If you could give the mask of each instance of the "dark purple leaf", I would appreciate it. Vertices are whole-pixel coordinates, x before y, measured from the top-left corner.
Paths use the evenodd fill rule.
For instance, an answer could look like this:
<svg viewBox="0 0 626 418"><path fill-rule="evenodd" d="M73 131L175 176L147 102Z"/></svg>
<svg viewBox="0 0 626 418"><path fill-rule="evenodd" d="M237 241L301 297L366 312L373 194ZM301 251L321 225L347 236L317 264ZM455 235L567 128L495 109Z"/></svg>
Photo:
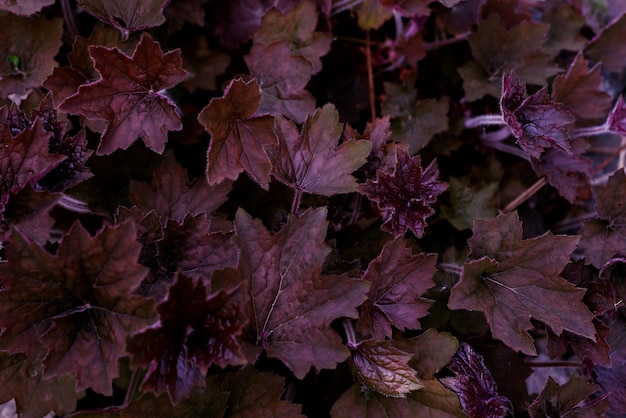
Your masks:
<svg viewBox="0 0 626 418"><path fill-rule="evenodd" d="M610 112L608 116L606 125L609 130L615 133L622 135L626 134L626 107L623 98L620 94L614 106Z"/></svg>
<svg viewBox="0 0 626 418"><path fill-rule="evenodd" d="M585 378L576 376L571 376L569 380L561 386L550 377L539 395L530 406L529 410L531 417L550 417L555 416L562 417L570 416L575 417L588 418L604 416L603 412L608 412L607 398L602 398L589 403L588 397L599 389L598 385L590 383ZM587 399L589 404L578 405Z"/></svg>
<svg viewBox="0 0 626 418"><path fill-rule="evenodd" d="M163 9L169 0L79 0L77 4L102 21L115 27L123 34L123 37L128 38L129 33L139 30L161 25L166 21L163 15Z"/></svg>
<svg viewBox="0 0 626 418"><path fill-rule="evenodd" d="M626 35L626 13L614 19L610 22L589 42L584 51L585 55L591 57L594 61L599 62L608 70L612 72L618 73L622 71L624 67L624 61L626 58L626 50L622 41Z"/></svg>

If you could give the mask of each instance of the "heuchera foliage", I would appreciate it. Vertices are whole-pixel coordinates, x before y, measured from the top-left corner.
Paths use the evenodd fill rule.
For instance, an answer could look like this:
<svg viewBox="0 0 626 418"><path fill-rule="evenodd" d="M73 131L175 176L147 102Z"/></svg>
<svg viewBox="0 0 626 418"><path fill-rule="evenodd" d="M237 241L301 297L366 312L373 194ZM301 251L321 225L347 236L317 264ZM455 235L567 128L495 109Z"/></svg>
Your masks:
<svg viewBox="0 0 626 418"><path fill-rule="evenodd" d="M324 417L333 418L619 416L626 414L626 285L626 177L625 173L626 8L619 1L599 0L76 0L0 1L0 415L27 417Z"/></svg>

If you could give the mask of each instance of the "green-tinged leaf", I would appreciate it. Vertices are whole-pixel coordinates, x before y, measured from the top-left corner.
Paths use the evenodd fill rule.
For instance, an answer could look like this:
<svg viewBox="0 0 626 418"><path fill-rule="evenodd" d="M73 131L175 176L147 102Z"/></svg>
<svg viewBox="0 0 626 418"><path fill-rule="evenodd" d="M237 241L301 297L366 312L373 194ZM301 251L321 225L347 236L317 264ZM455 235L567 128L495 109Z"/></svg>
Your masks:
<svg viewBox="0 0 626 418"><path fill-rule="evenodd" d="M358 344L352 351L352 358L354 366L360 379L369 389L390 397L404 397L408 393L423 387L416 374L415 370L409 366L408 362L413 355L397 348L393 341L366 340Z"/></svg>
<svg viewBox="0 0 626 418"><path fill-rule="evenodd" d="M561 50L574 51L578 51L585 47L587 40L581 32L586 22L580 11L576 9L574 5L562 4L552 8L542 16L542 21L550 25L550 29L548 33L547 38L542 50L549 53L553 56L557 55Z"/></svg>
<svg viewBox="0 0 626 418"><path fill-rule="evenodd" d="M418 371L418 376L422 381L426 381L434 379L434 375L447 365L458 348L458 341L452 334L438 331L431 328L422 334L412 338L397 338L394 340L398 348L414 355L408 364Z"/></svg>
<svg viewBox="0 0 626 418"><path fill-rule="evenodd" d="M388 20L393 16L392 9L383 5L379 0L364 0L355 8L358 18L358 24L361 29L366 30L374 30L378 29Z"/></svg>
<svg viewBox="0 0 626 418"><path fill-rule="evenodd" d="M491 219L497 215L497 201L496 195L499 188L499 183L495 182L491 182L478 185L473 184L470 178L462 178L450 177L449 181L450 205L441 206L442 216L450 221L455 228L459 230L470 229L475 219Z"/></svg>
<svg viewBox="0 0 626 418"><path fill-rule="evenodd" d="M490 326L493 336L514 349L532 355L537 354L529 331L532 327L531 317L547 324L559 335L564 329L595 341L595 328L592 322L594 316L582 302L585 290L574 286L558 275L569 260L569 255L577 245L579 236L553 235L549 232L533 239L522 239L521 223L515 212L487 221L478 220L474 222L473 235L469 242L473 259L464 265L460 281L452 288L448 305L452 309L477 310L483 312Z"/></svg>
<svg viewBox="0 0 626 418"><path fill-rule="evenodd" d="M279 140L277 145L270 145L265 147L273 166L273 175L282 182L299 191L327 196L355 191L357 185L356 178L350 174L365 163L371 147L371 142L364 140L349 140L338 145L342 130L342 126L339 122L339 115L335 107L329 104L318 110L312 115L308 116L299 134L294 123L281 117L276 118L275 131Z"/></svg>

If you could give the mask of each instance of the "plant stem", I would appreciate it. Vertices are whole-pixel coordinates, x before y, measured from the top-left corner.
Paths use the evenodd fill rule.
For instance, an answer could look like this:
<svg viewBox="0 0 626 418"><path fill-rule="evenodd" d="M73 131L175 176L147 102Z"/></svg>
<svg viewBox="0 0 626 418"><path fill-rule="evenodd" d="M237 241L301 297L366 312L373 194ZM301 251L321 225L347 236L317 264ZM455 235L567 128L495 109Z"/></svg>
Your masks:
<svg viewBox="0 0 626 418"><path fill-rule="evenodd" d="M346 334L347 346L351 351L357 348L358 344L356 340L356 336L354 328L352 322L349 318L344 318L342 322L343 327Z"/></svg>
<svg viewBox="0 0 626 418"><path fill-rule="evenodd" d="M351 8L361 3L362 3L363 0L339 0L332 5L331 14L331 16L339 13L343 11Z"/></svg>
<svg viewBox="0 0 626 418"><path fill-rule="evenodd" d="M78 30L74 16L69 0L61 0L61 6L64 19L69 36L71 37L72 43L79 34L79 30Z"/></svg>
<svg viewBox="0 0 626 418"><path fill-rule="evenodd" d="M506 124L501 114L488 114L486 115L481 115L469 118L465 120L465 127L469 129L481 127L486 126L500 126Z"/></svg>
<svg viewBox="0 0 626 418"><path fill-rule="evenodd" d="M302 190L298 189L295 189L294 199L293 200L291 208L291 214L295 216L296 216L301 202L302 194Z"/></svg>
<svg viewBox="0 0 626 418"><path fill-rule="evenodd" d="M595 136L604 134L612 132L607 125L603 124L604 125L586 127L577 129L573 132L573 136L576 137Z"/></svg>
<svg viewBox="0 0 626 418"><path fill-rule="evenodd" d="M524 363L530 367L537 368L565 367L571 367L582 368L583 364L579 362L558 361L552 362L543 362L537 361L538 362L528 361Z"/></svg>
<svg viewBox="0 0 626 418"><path fill-rule="evenodd" d="M376 108L375 91L373 71L372 64L370 31L368 29L366 36L366 61L368 80L369 93L370 115L370 121L373 122L376 118Z"/></svg>
<svg viewBox="0 0 626 418"><path fill-rule="evenodd" d="M123 405L125 407L131 403L140 384L143 376L142 370L139 367L133 370L129 383Z"/></svg>
<svg viewBox="0 0 626 418"><path fill-rule="evenodd" d="M506 206L502 211L504 213L508 213L513 211L548 183L546 176L542 176L532 185L519 195Z"/></svg>
<svg viewBox="0 0 626 418"><path fill-rule="evenodd" d="M425 43L423 47L425 51L435 50L436 49L449 45L459 42L467 40L468 36L473 32L467 32L463 33L450 38L444 39L437 41L429 43Z"/></svg>
<svg viewBox="0 0 626 418"><path fill-rule="evenodd" d="M493 142L491 141L482 141L483 145L484 145L493 149L513 155L525 160L530 161L530 157L521 149L517 147L498 141Z"/></svg>
<svg viewBox="0 0 626 418"><path fill-rule="evenodd" d="M462 266L461 266L451 263L450 263L443 262L438 264L438 267L445 272L453 273L459 275L461 275L463 270Z"/></svg>

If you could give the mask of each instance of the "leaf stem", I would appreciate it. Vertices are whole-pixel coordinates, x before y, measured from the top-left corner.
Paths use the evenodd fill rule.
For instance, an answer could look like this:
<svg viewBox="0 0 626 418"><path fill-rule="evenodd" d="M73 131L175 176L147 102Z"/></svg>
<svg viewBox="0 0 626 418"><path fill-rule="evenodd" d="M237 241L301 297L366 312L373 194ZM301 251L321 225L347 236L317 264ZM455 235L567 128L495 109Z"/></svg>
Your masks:
<svg viewBox="0 0 626 418"><path fill-rule="evenodd" d="M482 144L490 148L516 156L520 158L525 160L530 161L530 156L521 149L517 147L499 141L495 141L483 140Z"/></svg>
<svg viewBox="0 0 626 418"><path fill-rule="evenodd" d="M143 377L143 370L139 368L135 368L132 373L124 400L123 407L127 407L132 401L138 389L140 384Z"/></svg>
<svg viewBox="0 0 626 418"><path fill-rule="evenodd" d="M344 318L342 322L343 327L346 334L347 344L348 349L353 350L357 348L358 344L356 340L356 336L354 328L352 322L349 318Z"/></svg>
<svg viewBox="0 0 626 418"><path fill-rule="evenodd" d="M501 114L487 114L471 117L466 119L464 126L469 129L481 127L486 126L500 126L506 124Z"/></svg>
<svg viewBox="0 0 626 418"><path fill-rule="evenodd" d="M366 60L368 80L369 93L370 115L370 121L373 122L376 118L376 106L375 91L373 71L371 49L371 39L370 35L371 31L368 30L366 36Z"/></svg>
<svg viewBox="0 0 626 418"><path fill-rule="evenodd" d="M449 45L459 42L467 40L468 36L473 32L467 32L463 33L450 38L440 40L435 42L425 43L423 47L425 51L428 51L440 48Z"/></svg>
<svg viewBox="0 0 626 418"><path fill-rule="evenodd" d="M548 184L547 178L546 176L542 176L532 185L510 202L502 211L503 213L507 213L511 212L516 209L523 203L547 184Z"/></svg>
<svg viewBox="0 0 626 418"><path fill-rule="evenodd" d="M583 364L579 362L558 361L552 362L530 361L526 361L525 364L533 368L540 368L563 367L569 367L582 368Z"/></svg>
<svg viewBox="0 0 626 418"><path fill-rule="evenodd" d="M343 11L351 8L361 3L362 3L363 0L339 0L332 5L331 14L331 16L335 15Z"/></svg>
<svg viewBox="0 0 626 418"><path fill-rule="evenodd" d="M608 133L612 133L609 126L605 124L602 125L586 127L577 129L573 132L573 136L575 137L596 136Z"/></svg>
<svg viewBox="0 0 626 418"><path fill-rule="evenodd" d="M463 271L463 267L452 263L442 262L438 264L438 267L445 272L453 273L459 275L461 275Z"/></svg>
<svg viewBox="0 0 626 418"><path fill-rule="evenodd" d="M64 19L68 33L71 38L72 44L78 35L79 37L79 31L77 27L74 15L69 0L61 0L61 7Z"/></svg>
<svg viewBox="0 0 626 418"><path fill-rule="evenodd" d="M295 216L296 216L301 202L302 194L302 190L298 189L295 189L294 199L293 200L291 208L291 214Z"/></svg>

